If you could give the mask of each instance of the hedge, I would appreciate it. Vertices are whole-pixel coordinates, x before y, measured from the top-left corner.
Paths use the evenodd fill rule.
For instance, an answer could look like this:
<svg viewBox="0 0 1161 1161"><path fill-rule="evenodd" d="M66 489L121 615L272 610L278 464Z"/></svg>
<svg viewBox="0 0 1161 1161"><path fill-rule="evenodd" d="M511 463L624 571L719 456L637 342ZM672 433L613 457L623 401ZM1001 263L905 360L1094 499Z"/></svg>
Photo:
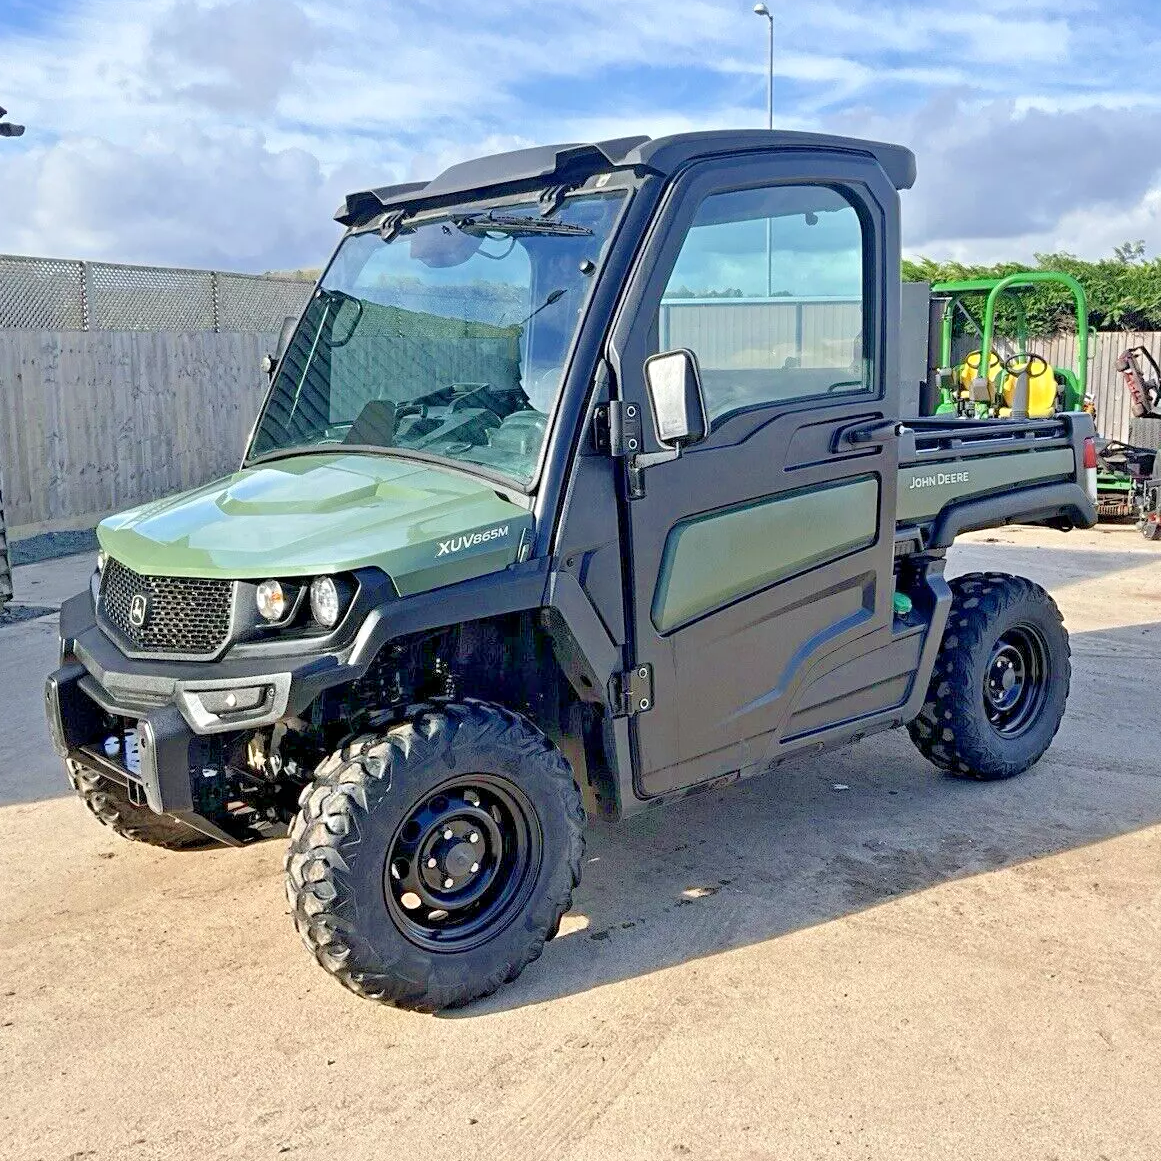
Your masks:
<svg viewBox="0 0 1161 1161"><path fill-rule="evenodd" d="M903 261L903 279L909 281L944 281L1001 276L1028 270L1056 270L1072 274L1084 286L1089 301L1090 325L1100 330L1143 331L1161 331L1161 258L1150 260L1111 258L1090 263L1068 253L1036 254L1036 266L1011 263L983 266L949 262L939 263L927 258ZM1071 297L1065 288L1049 287L1022 291L1031 333L1040 337L1075 329L1075 316ZM1000 311L1000 326L1006 330L1012 325L1010 312Z"/></svg>

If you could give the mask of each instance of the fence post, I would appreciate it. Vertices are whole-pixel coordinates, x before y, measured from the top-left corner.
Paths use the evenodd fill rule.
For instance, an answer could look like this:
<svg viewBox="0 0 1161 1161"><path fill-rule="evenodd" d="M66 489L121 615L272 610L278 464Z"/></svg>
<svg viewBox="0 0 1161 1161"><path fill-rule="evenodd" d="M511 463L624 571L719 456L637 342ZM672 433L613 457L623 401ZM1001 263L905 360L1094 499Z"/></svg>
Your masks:
<svg viewBox="0 0 1161 1161"><path fill-rule="evenodd" d="M88 331L94 328L94 321L92 315L93 304L92 283L92 274L90 262L80 261L81 277L80 301L81 309L81 330Z"/></svg>
<svg viewBox="0 0 1161 1161"><path fill-rule="evenodd" d="M212 328L215 333L219 332L220 328L220 298L219 273L216 271L210 271L211 293Z"/></svg>

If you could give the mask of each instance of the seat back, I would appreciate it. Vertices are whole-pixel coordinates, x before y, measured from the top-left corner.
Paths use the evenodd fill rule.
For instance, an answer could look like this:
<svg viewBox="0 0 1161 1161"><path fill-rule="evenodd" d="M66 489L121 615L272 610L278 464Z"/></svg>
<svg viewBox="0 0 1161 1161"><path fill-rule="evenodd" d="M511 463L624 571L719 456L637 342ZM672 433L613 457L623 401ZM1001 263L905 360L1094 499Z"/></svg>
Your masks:
<svg viewBox="0 0 1161 1161"><path fill-rule="evenodd" d="M343 441L347 445L360 445L389 447L394 445L396 430L396 404L389 400L372 400L364 405Z"/></svg>

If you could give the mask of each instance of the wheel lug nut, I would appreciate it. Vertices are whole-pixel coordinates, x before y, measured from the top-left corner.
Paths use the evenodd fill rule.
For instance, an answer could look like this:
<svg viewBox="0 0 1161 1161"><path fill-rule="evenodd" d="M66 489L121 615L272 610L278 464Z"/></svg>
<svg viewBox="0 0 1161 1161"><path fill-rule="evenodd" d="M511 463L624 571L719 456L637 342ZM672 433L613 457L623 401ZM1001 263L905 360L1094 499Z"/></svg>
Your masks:
<svg viewBox="0 0 1161 1161"><path fill-rule="evenodd" d="M450 889L454 884L454 880L451 878L445 878L443 884L445 889Z"/></svg>
<svg viewBox="0 0 1161 1161"><path fill-rule="evenodd" d="M433 856L427 860L427 868L435 868L437 865L437 861Z"/></svg>
<svg viewBox="0 0 1161 1161"><path fill-rule="evenodd" d="M479 863L473 863L470 868L471 873L476 873L479 869Z"/></svg>
<svg viewBox="0 0 1161 1161"><path fill-rule="evenodd" d="M442 836L445 841L450 841L454 837L453 832L450 828L445 828Z"/></svg>
<svg viewBox="0 0 1161 1161"><path fill-rule="evenodd" d="M469 836L469 842L473 844L479 842L479 837L478 833L473 831Z"/></svg>

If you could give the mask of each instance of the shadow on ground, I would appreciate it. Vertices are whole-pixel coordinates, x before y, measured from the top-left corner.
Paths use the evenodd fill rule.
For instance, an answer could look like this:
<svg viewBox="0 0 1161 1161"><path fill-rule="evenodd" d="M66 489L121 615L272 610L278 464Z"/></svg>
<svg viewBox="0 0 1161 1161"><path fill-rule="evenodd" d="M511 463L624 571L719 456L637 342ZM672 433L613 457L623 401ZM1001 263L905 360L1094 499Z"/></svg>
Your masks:
<svg viewBox="0 0 1161 1161"><path fill-rule="evenodd" d="M700 796L620 825L591 826L583 879L563 936L548 945L541 960L495 996L449 1016L463 1018L539 1003L781 935L959 876L986 871L1104 839L1161 821L1161 766L1141 742L1141 725L1154 710L1148 683L1116 676L1127 666L1148 665L1154 690L1161 675L1161 622L1073 636L1076 665L1069 714L1047 758L1011 782L980 783L943 776L922 759L902 730L795 765L724 791Z"/></svg>

